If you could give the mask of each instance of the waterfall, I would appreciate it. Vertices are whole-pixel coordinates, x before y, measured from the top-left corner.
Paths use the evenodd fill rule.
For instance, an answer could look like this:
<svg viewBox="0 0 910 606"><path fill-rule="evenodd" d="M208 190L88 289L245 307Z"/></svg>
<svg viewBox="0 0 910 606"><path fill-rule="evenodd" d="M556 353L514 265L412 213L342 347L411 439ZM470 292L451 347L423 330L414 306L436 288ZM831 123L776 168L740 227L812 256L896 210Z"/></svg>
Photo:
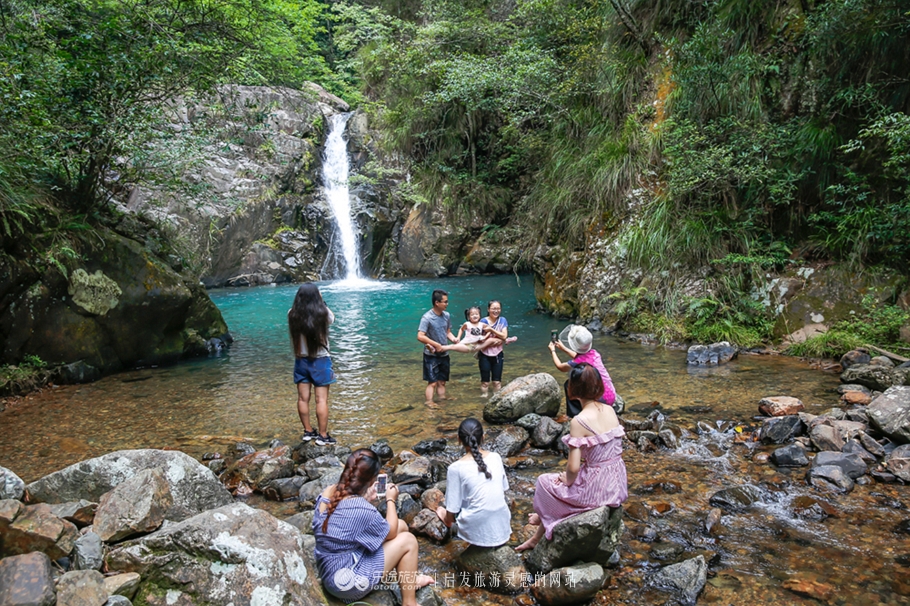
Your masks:
<svg viewBox="0 0 910 606"><path fill-rule="evenodd" d="M342 273L345 280L357 280L361 278L358 239L351 216L351 208L348 182L349 164L346 143L343 137L347 121L352 114L334 114L330 120L331 127L325 146L323 169L326 198L332 210L338 230L338 237L333 240L340 244L343 261Z"/></svg>

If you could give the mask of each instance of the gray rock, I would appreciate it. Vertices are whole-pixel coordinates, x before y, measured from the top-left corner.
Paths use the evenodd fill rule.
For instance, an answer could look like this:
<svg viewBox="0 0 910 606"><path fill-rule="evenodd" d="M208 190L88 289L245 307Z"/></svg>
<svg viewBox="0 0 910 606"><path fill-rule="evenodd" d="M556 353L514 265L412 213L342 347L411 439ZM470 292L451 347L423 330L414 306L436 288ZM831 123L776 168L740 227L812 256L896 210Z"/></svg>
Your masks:
<svg viewBox="0 0 910 606"><path fill-rule="evenodd" d="M57 601L58 605L75 606L96 606L103 605L109 596L104 589L104 576L96 570L77 570L65 573L57 583Z"/></svg>
<svg viewBox="0 0 910 606"><path fill-rule="evenodd" d="M427 487L439 480L438 469L428 457L418 456L408 460L396 467L391 475L391 479L393 483L414 482L418 482L422 487Z"/></svg>
<svg viewBox="0 0 910 606"><path fill-rule="evenodd" d="M895 476L906 482L910 482L910 444L896 447L888 456L886 463L887 469Z"/></svg>
<svg viewBox="0 0 910 606"><path fill-rule="evenodd" d="M446 440L442 438L429 440L424 440L415 445L413 449L416 453L423 455L433 454L443 452L447 444Z"/></svg>
<svg viewBox="0 0 910 606"><path fill-rule="evenodd" d="M871 396L873 392L868 388L862 385L856 384L841 384L836 388L836 392L842 395L848 392L855 391L862 393L866 395Z"/></svg>
<svg viewBox="0 0 910 606"><path fill-rule="evenodd" d="M887 454L881 444L875 440L865 432L859 432L858 436L857 436L862 446L873 455L878 458L882 458Z"/></svg>
<svg viewBox="0 0 910 606"><path fill-rule="evenodd" d="M254 452L246 455L229 465L221 477L222 482L228 486L236 486L242 483L260 491L273 480L283 478L288 478L295 475L294 463L291 457L291 449L287 446L281 446L276 448Z"/></svg>
<svg viewBox="0 0 910 606"><path fill-rule="evenodd" d="M562 400L562 390L554 377L547 373L539 373L517 378L510 382L501 390L490 399L483 412L483 418L489 423L510 423L530 413L534 413L546 416L554 416L558 413Z"/></svg>
<svg viewBox="0 0 910 606"><path fill-rule="evenodd" d="M814 446L820 451L833 451L840 452L845 444L845 441L838 431L833 426L826 424L818 424L811 428L809 432L809 436Z"/></svg>
<svg viewBox="0 0 910 606"><path fill-rule="evenodd" d="M324 605L325 601L315 574L301 556L305 549L302 535L293 527L264 512L236 503L199 514L182 522L171 524L155 533L122 544L111 551L106 559L109 568L142 575L135 599L137 603L162 603L159 597L168 594L176 604L201 603L226 604L298 604L304 606Z"/></svg>
<svg viewBox="0 0 910 606"><path fill-rule="evenodd" d="M110 595L104 605L105 606L132 606L132 603L129 598L121 595Z"/></svg>
<svg viewBox="0 0 910 606"><path fill-rule="evenodd" d="M548 606L553 606L586 602L592 599L603 586L606 576L604 569L596 563L584 563L554 570L532 586L532 593L539 603Z"/></svg>
<svg viewBox="0 0 910 606"><path fill-rule="evenodd" d="M399 518L405 521L410 526L422 509L421 505L410 495L405 493L400 493L397 502L397 511Z"/></svg>
<svg viewBox="0 0 910 606"><path fill-rule="evenodd" d="M870 365L875 365L890 369L895 367L894 362L889 358L885 356L876 356L871 358L869 362Z"/></svg>
<svg viewBox="0 0 910 606"><path fill-rule="evenodd" d="M25 483L12 471L4 467L0 466L0 499L6 499L21 500L25 490Z"/></svg>
<svg viewBox="0 0 910 606"><path fill-rule="evenodd" d="M34 552L26 554L9 557L0 560L0 604L7 606L54 606L56 602L55 586L50 558L43 553Z"/></svg>
<svg viewBox="0 0 910 606"><path fill-rule="evenodd" d="M340 459L333 454L321 455L313 459L308 460L304 463L303 468L307 476L311 480L315 480L322 476L327 470L340 469L344 466Z"/></svg>
<svg viewBox="0 0 910 606"><path fill-rule="evenodd" d="M687 352L687 365L710 366L724 364L735 358L739 351L729 343L724 341L708 345L696 345L690 346Z"/></svg>
<svg viewBox="0 0 910 606"><path fill-rule="evenodd" d="M617 548L624 529L622 521L622 508L601 507L569 518L557 524L553 530L552 539L542 538L535 548L528 553L525 565L534 572L549 572L554 569L580 560L606 565Z"/></svg>
<svg viewBox="0 0 910 606"><path fill-rule="evenodd" d="M694 606L698 596L704 588L707 578L707 565L703 556L699 555L695 558L680 563L667 566L656 572L648 581L648 585L656 589L673 594L683 606Z"/></svg>
<svg viewBox="0 0 910 606"><path fill-rule="evenodd" d="M94 532L87 532L75 541L75 546L73 554L73 570L100 570L103 565L103 544L100 536Z"/></svg>
<svg viewBox="0 0 910 606"><path fill-rule="evenodd" d="M530 413L523 416L515 421L515 425L523 428L529 432L533 432L539 424L542 417L535 413Z"/></svg>
<svg viewBox="0 0 910 606"><path fill-rule="evenodd" d="M285 519L284 521L298 529L304 535L313 535L313 525L314 513L313 509L308 511L300 512Z"/></svg>
<svg viewBox="0 0 910 606"><path fill-rule="evenodd" d="M803 429L803 424L798 415L790 415L779 417L773 417L765 420L760 431L760 438L762 442L773 444L783 444L802 433Z"/></svg>
<svg viewBox="0 0 910 606"><path fill-rule="evenodd" d="M564 429L562 424L558 423L548 416L539 417L539 423L533 428L531 436L531 442L535 447L542 448L549 448L562 434Z"/></svg>
<svg viewBox="0 0 910 606"><path fill-rule="evenodd" d="M301 476L295 476L287 478L280 478L272 480L259 488L266 498L275 501L284 501L299 498L299 493L301 488L307 481L307 477Z"/></svg>
<svg viewBox="0 0 910 606"><path fill-rule="evenodd" d="M895 378L890 369L881 366L868 364L863 364L850 367L842 373L840 379L842 383L853 383L862 385L874 391L884 391L895 384Z"/></svg>
<svg viewBox="0 0 910 606"><path fill-rule="evenodd" d="M529 437L528 432L522 428L517 426L512 425L504 428L496 437L493 441L485 445L486 449L498 453L501 457L505 458L513 456L519 453L528 441Z"/></svg>
<svg viewBox="0 0 910 606"><path fill-rule="evenodd" d="M385 461L392 458L394 455L393 451L386 441L380 440L369 447L373 452L377 454L382 461Z"/></svg>
<svg viewBox="0 0 910 606"><path fill-rule="evenodd" d="M819 416L823 416L831 419L838 420L842 420L846 418L846 412L841 408L830 408L822 412L821 412Z"/></svg>
<svg viewBox="0 0 910 606"><path fill-rule="evenodd" d="M139 574L132 572L128 572L105 577L104 581L104 587L106 594L112 596L116 595L132 599L138 588L141 578Z"/></svg>
<svg viewBox="0 0 910 606"><path fill-rule="evenodd" d="M881 395L874 399L868 407L867 412L870 422L874 427L890 438L898 442L905 443L910 442L910 386L896 386L888 389Z"/></svg>
<svg viewBox="0 0 910 606"><path fill-rule="evenodd" d="M119 451L78 463L44 477L28 485L27 489L34 502L61 503L82 499L98 502L101 496L127 479L147 469L161 469L170 486L174 501L174 507L169 513L169 519L176 521L206 510L234 502L230 494L207 467L182 452L147 449Z"/></svg>
<svg viewBox="0 0 910 606"><path fill-rule="evenodd" d="M158 528L167 517L168 512L174 507L174 499L171 493L169 484L163 473L156 469L147 469L120 484L102 497L96 512L93 529L104 542L115 542L139 534L150 532ZM180 518L178 514L170 519Z"/></svg>
<svg viewBox="0 0 910 606"><path fill-rule="evenodd" d="M435 512L428 509L422 509L414 518L410 525L410 530L415 534L428 537L438 542L445 541L448 537L449 530Z"/></svg>
<svg viewBox="0 0 910 606"><path fill-rule="evenodd" d="M513 594L522 591L522 580L527 571L519 555L512 547L504 546L488 548L470 545L457 558L457 566L460 571L468 573L472 579L481 578L482 586L490 591L501 594Z"/></svg>
<svg viewBox="0 0 910 606"><path fill-rule="evenodd" d="M780 467L798 467L805 466L809 464L805 449L801 446L797 444L792 444L776 449L771 455L771 459L774 464Z"/></svg>
<svg viewBox="0 0 910 606"><path fill-rule="evenodd" d="M834 465L823 465L821 466L811 467L808 473L808 482L813 486L828 490L834 490L846 493L852 491L854 484L853 480L845 474L841 467Z"/></svg>
<svg viewBox="0 0 910 606"><path fill-rule="evenodd" d="M50 509L56 516L71 522L80 528L87 526L92 524L98 504L81 499L80 500L66 503L52 504L49 505Z"/></svg>
<svg viewBox="0 0 910 606"><path fill-rule="evenodd" d="M670 541L659 541L652 544L650 551L650 557L659 560L671 560L676 558L684 552L685 548L680 544Z"/></svg>
<svg viewBox="0 0 910 606"><path fill-rule="evenodd" d="M845 371L853 366L866 365L871 361L871 355L865 350L851 350L843 355L840 360L841 367Z"/></svg>
<svg viewBox="0 0 910 606"><path fill-rule="evenodd" d="M853 480L864 475L867 471L867 467L859 455L854 454L831 452L819 452L812 462L812 467L833 465L841 468L844 473Z"/></svg>
<svg viewBox="0 0 910 606"><path fill-rule="evenodd" d="M727 512L741 512L746 510L756 502L761 500L763 492L760 488L750 484L723 489L715 493L710 497L709 502L713 507L718 507Z"/></svg>
<svg viewBox="0 0 910 606"><path fill-rule="evenodd" d="M332 485L337 483L340 478L342 470L330 471L318 479L304 484L300 489L298 496L299 500L303 502L315 502L317 497L327 488Z"/></svg>
<svg viewBox="0 0 910 606"><path fill-rule="evenodd" d="M877 461L876 457L869 452L855 439L854 439L847 442L842 450L843 453L850 454L854 454L860 457L865 464L873 464Z"/></svg>

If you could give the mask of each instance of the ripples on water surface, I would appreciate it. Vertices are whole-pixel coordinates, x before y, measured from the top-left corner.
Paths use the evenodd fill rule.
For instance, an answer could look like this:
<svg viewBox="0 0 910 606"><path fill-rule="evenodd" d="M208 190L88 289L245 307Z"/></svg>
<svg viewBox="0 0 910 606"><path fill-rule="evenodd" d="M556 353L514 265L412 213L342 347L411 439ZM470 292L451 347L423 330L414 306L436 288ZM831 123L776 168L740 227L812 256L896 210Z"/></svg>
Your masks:
<svg viewBox="0 0 910 606"><path fill-rule="evenodd" d="M858 488L850 497L825 497L839 508L841 517L818 523L796 519L787 507L794 494L811 494L802 480L803 471L784 472L750 463L751 448L720 434L686 442L678 454L625 452L630 478L630 502L666 502L673 506L671 513L649 520L666 538L685 543L689 555L700 549L719 553L722 559L699 602L726 604L816 604L780 587L792 574L838 587L837 604L907 604L907 569L895 564L895 558L910 556L908 541L892 532L902 513L881 503L888 497L910 503L904 488L876 484ZM0 463L29 481L79 460L124 448L178 448L197 457L245 438L262 445L274 437L295 444L302 430L296 417L291 352L285 319L297 286L211 291L236 340L226 355L167 368L133 370L91 384L50 389L0 414ZM469 355L454 353L449 394L457 399L437 413L422 407L421 346L415 339L419 318L429 307L432 288L448 289L454 327L463 321L463 308L498 298L518 342L505 348L505 381L534 372L553 372L561 383L565 378L554 369L546 346L550 330L564 327L566 323L536 312L531 277L500 276L453 279L319 284L324 297L337 316L330 336L333 360L339 379L330 392L330 431L344 444L357 447L385 437L396 450L440 434L453 439L453 430L465 416L480 416L484 400L479 397L477 364ZM686 370L684 352L642 346L599 335L594 340L632 416L641 417L658 408L683 427L725 419L746 422L755 414L759 398L770 395L799 396L815 414L837 404L837 376L811 369L796 359L748 355L717 369ZM657 564L648 555L651 546L625 535L624 561L602 603L631 604L663 603L660 594L641 593L641 581ZM725 516L721 538L705 537L700 529L713 491L742 482L769 486L769 500L747 515ZM513 527L518 532L529 510L534 478L543 468L512 473L516 505ZM424 544L424 564L445 571L460 547L455 540L442 548ZM482 592L442 591L451 603L514 603ZM682 491L663 495L648 482L673 480ZM293 514L293 504L269 505L277 514ZM629 530L643 524L627 518Z"/></svg>

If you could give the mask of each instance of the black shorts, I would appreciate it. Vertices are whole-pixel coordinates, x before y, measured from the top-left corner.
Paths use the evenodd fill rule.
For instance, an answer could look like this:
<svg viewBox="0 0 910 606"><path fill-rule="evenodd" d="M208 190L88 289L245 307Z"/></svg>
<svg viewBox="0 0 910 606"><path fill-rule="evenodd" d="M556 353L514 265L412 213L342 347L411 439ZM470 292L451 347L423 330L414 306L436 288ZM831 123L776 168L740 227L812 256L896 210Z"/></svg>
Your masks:
<svg viewBox="0 0 910 606"><path fill-rule="evenodd" d="M423 380L429 383L435 383L440 381L445 382L449 380L450 368L450 361L449 356L437 356L424 353L423 358Z"/></svg>

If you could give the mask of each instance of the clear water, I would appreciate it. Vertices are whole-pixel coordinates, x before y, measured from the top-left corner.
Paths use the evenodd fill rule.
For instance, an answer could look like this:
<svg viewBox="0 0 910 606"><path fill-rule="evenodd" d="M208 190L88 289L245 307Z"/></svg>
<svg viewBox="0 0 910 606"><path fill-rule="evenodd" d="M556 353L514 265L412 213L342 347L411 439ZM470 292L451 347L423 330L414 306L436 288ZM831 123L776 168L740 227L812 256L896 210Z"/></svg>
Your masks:
<svg viewBox="0 0 910 606"><path fill-rule="evenodd" d="M648 520L665 538L685 544L688 558L703 549L721 554L699 603L736 604L817 604L813 600L783 588L784 581L795 579L835 589L831 604L910 604L910 536L893 531L909 515L894 502L910 505L910 488L875 484L857 487L850 496L820 495L805 486L803 470L783 471L750 462L757 446L716 433L684 442L678 453L625 451L631 490L627 506L671 504L671 513ZM124 448L176 448L198 457L209 451L224 451L239 438L263 445L274 437L295 444L302 430L296 415L291 349L285 320L296 286L216 290L212 294L237 340L225 355L170 367L137 370L112 376L92 384L50 389L10 405L0 416L0 463L29 481L76 461ZM437 412L424 409L420 343L415 339L419 318L430 306L430 291L440 287L450 291L452 321L457 327L465 307L498 298L517 342L505 348L505 381L533 372L552 372L561 383L565 376L554 369L546 346L550 332L566 324L537 312L531 277L498 276L453 279L319 284L337 319L331 333L332 358L340 380L330 390L330 431L344 444L355 448L385 437L396 451L431 437L453 438L458 422L468 416L480 417L485 400L480 397L477 363L470 355L454 353L449 393L456 398ZM684 352L648 347L599 335L594 340L630 410L626 415L639 418L658 408L680 425L692 429L697 421L729 420L748 425L762 396L791 395L801 398L812 413L837 405L837 376L813 369L797 359L746 355L718 369L688 371ZM627 519L622 562L597 604L663 604L666 597L643 588L648 574L662 564L650 556L651 545L635 539L633 530L645 523ZM710 495L723 487L746 482L765 485L778 494L750 513L724 517L721 536L705 536L702 529ZM547 455L536 466L511 473L514 540L522 539L536 475L563 463ZM806 494L826 499L841 513L823 522L809 522L792 515L791 501ZM455 540L440 547L421 540L421 566L430 571L448 571L462 544ZM442 589L448 604L514 604L517 598L502 598L476 590ZM296 512L294 503L255 503L282 516ZM676 482L679 493L653 489L653 482ZM530 595L521 595L518 603L533 603Z"/></svg>

